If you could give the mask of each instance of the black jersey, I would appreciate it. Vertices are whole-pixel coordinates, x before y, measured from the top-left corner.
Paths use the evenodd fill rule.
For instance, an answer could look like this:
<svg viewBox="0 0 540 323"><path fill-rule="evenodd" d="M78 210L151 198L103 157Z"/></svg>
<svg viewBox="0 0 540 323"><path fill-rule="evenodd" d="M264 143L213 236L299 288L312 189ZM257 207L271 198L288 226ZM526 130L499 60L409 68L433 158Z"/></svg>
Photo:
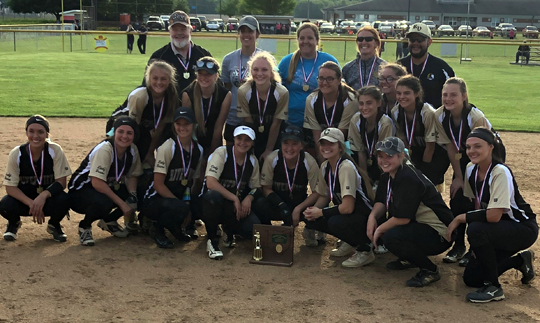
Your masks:
<svg viewBox="0 0 540 323"><path fill-rule="evenodd" d="M418 65L412 64L412 70L411 67L411 57L410 55L399 60L398 63L404 66L407 70L407 72L419 78L424 92L424 99L423 101L428 103L437 108L443 104L441 99L443 86L447 79L455 76L453 69L443 60L428 53L425 64Z"/></svg>

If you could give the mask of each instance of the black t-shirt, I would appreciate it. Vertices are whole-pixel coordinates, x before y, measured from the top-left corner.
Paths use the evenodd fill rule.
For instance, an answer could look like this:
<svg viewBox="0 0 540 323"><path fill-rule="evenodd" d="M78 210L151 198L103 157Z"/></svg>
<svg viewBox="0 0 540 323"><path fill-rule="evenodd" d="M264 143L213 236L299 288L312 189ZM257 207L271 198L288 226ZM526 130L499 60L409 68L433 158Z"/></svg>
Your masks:
<svg viewBox="0 0 540 323"><path fill-rule="evenodd" d="M407 70L407 72L419 78L424 92L424 102L431 104L433 107L437 108L442 105L441 99L443 86L447 79L455 76L453 69L443 60L430 54L428 54L427 62L423 71L423 63L419 65L413 64L413 69L411 72L411 57L410 55L399 60L398 63L404 66Z"/></svg>

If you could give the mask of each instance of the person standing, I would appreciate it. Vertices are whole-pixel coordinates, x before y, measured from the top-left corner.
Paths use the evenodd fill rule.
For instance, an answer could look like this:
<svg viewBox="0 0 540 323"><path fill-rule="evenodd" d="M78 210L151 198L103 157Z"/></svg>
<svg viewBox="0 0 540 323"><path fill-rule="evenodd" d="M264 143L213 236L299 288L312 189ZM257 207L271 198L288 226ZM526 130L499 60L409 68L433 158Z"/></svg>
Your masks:
<svg viewBox="0 0 540 323"><path fill-rule="evenodd" d="M431 32L428 26L422 23L414 23L410 28L407 34L408 42L408 47L410 54L397 62L407 68L407 72L420 79L424 93L423 101L437 108L441 106L441 95L443 86L447 79L455 76L453 69L443 60L429 53L428 49L432 42L431 36Z"/></svg>
<svg viewBox="0 0 540 323"><path fill-rule="evenodd" d="M126 30L127 36L127 50L128 54L131 54L133 49L134 39L134 34L130 33L133 32L135 32L135 30L131 24L129 24Z"/></svg>
<svg viewBox="0 0 540 323"><path fill-rule="evenodd" d="M141 54L145 54L146 50L146 46L147 36L148 31L145 24L143 22L140 27L138 31L139 35L137 42L137 45L139 50Z"/></svg>
<svg viewBox="0 0 540 323"><path fill-rule="evenodd" d="M403 43L401 40L401 33L397 33L395 39L397 40L396 47L396 61L402 58L403 58Z"/></svg>
<svg viewBox="0 0 540 323"><path fill-rule="evenodd" d="M377 77L380 66L387 63L379 57L382 47L380 35L377 30L370 26L366 26L359 29L356 40L357 50L357 58L347 63L343 68L343 77L346 83L351 87L356 90L369 85L373 85L377 86L379 82Z"/></svg>
<svg viewBox="0 0 540 323"><path fill-rule="evenodd" d="M523 45L521 45L518 47L518 51L516 53L516 59L515 63L517 64L520 56L524 57L526 60L526 64L529 64L530 54L530 46L527 45L527 41L523 41Z"/></svg>
<svg viewBox="0 0 540 323"><path fill-rule="evenodd" d="M196 78L195 71L195 64L201 58L207 56L212 56L209 51L200 46L194 44L191 40L191 36L193 27L190 24L189 16L184 12L179 10L172 13L169 20L169 25L170 43L157 50L151 56L148 65L154 60L158 59L166 61L174 67L178 76L177 85L177 93L181 93Z"/></svg>

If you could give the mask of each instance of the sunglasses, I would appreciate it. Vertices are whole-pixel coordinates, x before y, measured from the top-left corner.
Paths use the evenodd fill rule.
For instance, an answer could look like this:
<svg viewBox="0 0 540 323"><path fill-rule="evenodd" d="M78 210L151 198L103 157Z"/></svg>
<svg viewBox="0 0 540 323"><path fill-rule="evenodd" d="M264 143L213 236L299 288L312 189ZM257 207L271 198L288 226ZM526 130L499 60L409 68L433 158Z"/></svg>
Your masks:
<svg viewBox="0 0 540 323"><path fill-rule="evenodd" d="M384 141L380 141L376 143L375 149L378 150L384 147L386 149L391 149L397 151L398 149L397 145L395 145L392 141L388 140Z"/></svg>
<svg viewBox="0 0 540 323"><path fill-rule="evenodd" d="M376 38L372 37L364 37L360 36L356 38L356 41L359 42L363 42L365 40L366 42L370 42L374 40Z"/></svg>
<svg viewBox="0 0 540 323"><path fill-rule="evenodd" d="M396 78L390 77L378 77L378 80L381 82L385 81L383 82L391 83L397 80Z"/></svg>
<svg viewBox="0 0 540 323"><path fill-rule="evenodd" d="M210 61L197 61L196 64L198 68L202 68L206 66L206 67L210 69L214 69L215 65L214 62Z"/></svg>
<svg viewBox="0 0 540 323"><path fill-rule="evenodd" d="M332 77L319 77L321 76L317 77L317 81L322 84L323 83L326 81L327 84L329 84L333 82L336 78Z"/></svg>
<svg viewBox="0 0 540 323"><path fill-rule="evenodd" d="M409 42L412 43L421 43L425 41L427 39L425 38L409 38Z"/></svg>
<svg viewBox="0 0 540 323"><path fill-rule="evenodd" d="M282 133L287 135L291 135L291 134L295 136L301 137L303 134L301 130L295 129L286 128Z"/></svg>

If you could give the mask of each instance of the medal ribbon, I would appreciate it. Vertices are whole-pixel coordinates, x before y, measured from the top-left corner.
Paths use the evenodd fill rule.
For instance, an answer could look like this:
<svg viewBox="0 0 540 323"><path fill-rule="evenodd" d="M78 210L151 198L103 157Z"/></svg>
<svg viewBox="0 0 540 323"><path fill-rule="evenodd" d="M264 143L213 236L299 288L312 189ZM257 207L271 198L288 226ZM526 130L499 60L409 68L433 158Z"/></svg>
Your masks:
<svg viewBox="0 0 540 323"><path fill-rule="evenodd" d="M191 141L190 145L189 158L189 162L186 168L186 165L183 151L183 147L177 135L177 143L179 144L180 148L182 161L183 169L183 174L185 179L188 179L188 176L192 160L192 153L193 145L193 141Z"/></svg>
<svg viewBox="0 0 540 323"><path fill-rule="evenodd" d="M491 169L492 164L491 162L486 172L481 188L480 193L478 193L477 182L478 175L479 171L479 167L477 167L477 168L475 176L475 192L474 190L475 198L475 202L476 210L480 209L481 203L481 199L483 195L484 190L486 181L487 179L487 175L490 169Z"/></svg>
<svg viewBox="0 0 540 323"><path fill-rule="evenodd" d="M371 158L373 153L373 149L375 145L375 136L374 134L373 139L371 145L369 143L368 134L367 136L367 131L364 133L366 145L368 149L369 157Z"/></svg>
<svg viewBox="0 0 540 323"><path fill-rule="evenodd" d="M260 100L259 95L257 90L256 89L257 106L258 104L259 118L260 124L262 127L264 120L264 114L266 110L269 99L269 97L270 91L272 86L270 86L267 93L266 100L262 111L261 113Z"/></svg>
<svg viewBox="0 0 540 323"><path fill-rule="evenodd" d="M32 167L34 173L36 177L36 180L39 186L42 186L43 179L44 173L44 149L42 150L41 155L41 173L39 177L37 174L37 172L34 165L32 154L30 147L29 148L29 153L30 163Z"/></svg>
<svg viewBox="0 0 540 323"><path fill-rule="evenodd" d="M119 175L118 174L118 158L117 153L116 144L114 144L114 148L115 166L115 179L118 184L119 182L119 181L123 175L123 172L124 174L127 158L127 149L124 156L124 164L122 169Z"/></svg>
<svg viewBox="0 0 540 323"><path fill-rule="evenodd" d="M330 201L333 201L333 195L335 187L338 169L341 161L341 157L336 164L335 170L333 176L332 175L331 168L328 174L328 183L329 189ZM327 165L330 167L330 164Z"/></svg>
<svg viewBox="0 0 540 323"><path fill-rule="evenodd" d="M371 69L368 78L367 83L368 84L364 85L362 71L361 64L362 66L362 62L363 61L359 60L359 69L360 81L361 87L368 86L371 79L375 64L377 59L374 57Z"/></svg>
<svg viewBox="0 0 540 323"><path fill-rule="evenodd" d="M452 126L451 120L449 117L449 127L451 134L452 140L459 154L461 142L462 136L462 131L463 127L462 126L463 120L460 120L458 142L456 142L455 137Z"/></svg>
<svg viewBox="0 0 540 323"><path fill-rule="evenodd" d="M314 71L316 62L317 61L318 53L317 51L316 53L315 59L311 70L311 71L307 77L306 76L304 68L304 65L302 56L300 56L301 63L302 67L301 66L302 70L303 78L305 83L308 84L308 82L312 75Z"/></svg>
<svg viewBox="0 0 540 323"><path fill-rule="evenodd" d="M389 211L389 207L392 194L392 189L390 185L391 184L391 180L389 177L387 185L386 207L387 211Z"/></svg>
<svg viewBox="0 0 540 323"><path fill-rule="evenodd" d="M296 164L292 181L292 183L290 182L287 165L286 164L285 158L283 158L283 162L285 170L285 174L286 174L288 188L291 196L294 188L294 184L297 173L297 171L299 163L300 155L299 157L298 155Z"/></svg>
<svg viewBox="0 0 540 323"><path fill-rule="evenodd" d="M416 121L416 117L417 115L415 110L414 115L411 129L409 132L408 121L407 123L407 118L405 115L405 127L407 139L407 141L410 149L412 146L412 145L414 137L415 127Z"/></svg>
<svg viewBox="0 0 540 323"><path fill-rule="evenodd" d="M327 127L332 127L333 122L336 110L336 106L337 100L336 102L333 106L333 108L332 115L330 121L328 121L326 110L326 104L323 96L323 108L324 116L326 121Z"/></svg>
<svg viewBox="0 0 540 323"><path fill-rule="evenodd" d="M420 78L425 68L428 61L429 56L429 52L426 57L426 60L425 60L420 73L418 76L418 78ZM413 65L412 58L411 56L410 66L411 74L413 74L414 77Z"/></svg>
<svg viewBox="0 0 540 323"><path fill-rule="evenodd" d="M184 66L185 71L189 73L189 63L191 55L191 43L188 50L188 54L186 58L186 64L183 63L182 59L179 59L181 58L177 56L177 58L182 66L183 68Z"/></svg>
<svg viewBox="0 0 540 323"><path fill-rule="evenodd" d="M157 121L156 122L156 117L155 108L153 109L154 125L154 129L158 129L157 128L159 125L162 118L164 107L164 97L162 100L160 109L159 114Z"/></svg>
<svg viewBox="0 0 540 323"><path fill-rule="evenodd" d="M212 103L213 97L213 92L212 94L209 101L208 107L208 111L205 113L203 101L202 94L201 97L201 106L203 117L204 123L206 126L207 121L210 111Z"/></svg>
<svg viewBox="0 0 540 323"><path fill-rule="evenodd" d="M234 152L234 147L233 145L232 151L234 166L234 172L235 177L236 187L237 192L238 192L241 185L241 182L244 172L247 161L247 152L245 158L243 165L242 172L238 178L238 175L236 159Z"/></svg>

